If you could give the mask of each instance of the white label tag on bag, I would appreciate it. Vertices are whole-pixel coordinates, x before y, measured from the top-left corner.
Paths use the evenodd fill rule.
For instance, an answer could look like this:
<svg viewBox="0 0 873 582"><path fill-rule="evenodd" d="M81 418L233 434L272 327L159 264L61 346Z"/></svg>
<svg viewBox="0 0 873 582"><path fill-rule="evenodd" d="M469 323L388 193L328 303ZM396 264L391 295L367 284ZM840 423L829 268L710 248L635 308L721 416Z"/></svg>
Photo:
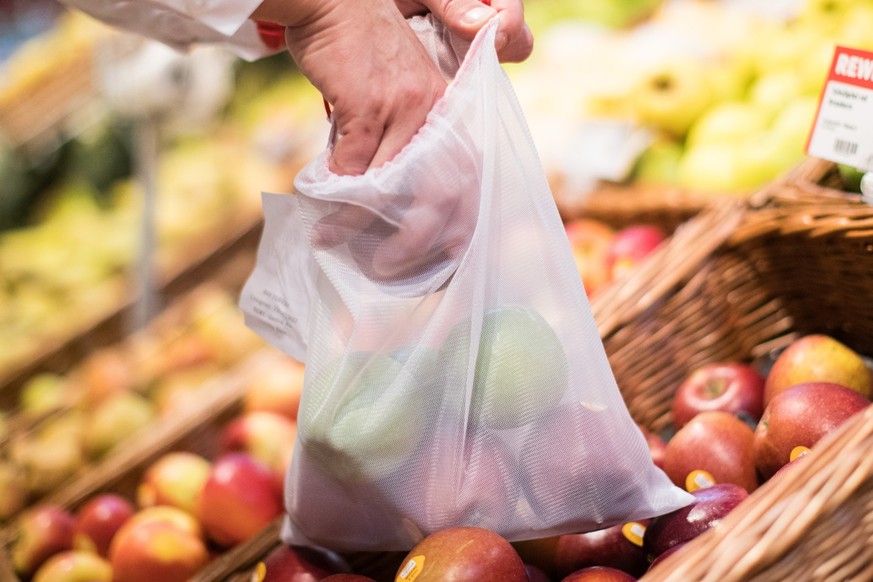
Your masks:
<svg viewBox="0 0 873 582"><path fill-rule="evenodd" d="M822 93L816 118L807 146L807 153L811 156L873 172L873 52L837 46L824 89Z"/></svg>

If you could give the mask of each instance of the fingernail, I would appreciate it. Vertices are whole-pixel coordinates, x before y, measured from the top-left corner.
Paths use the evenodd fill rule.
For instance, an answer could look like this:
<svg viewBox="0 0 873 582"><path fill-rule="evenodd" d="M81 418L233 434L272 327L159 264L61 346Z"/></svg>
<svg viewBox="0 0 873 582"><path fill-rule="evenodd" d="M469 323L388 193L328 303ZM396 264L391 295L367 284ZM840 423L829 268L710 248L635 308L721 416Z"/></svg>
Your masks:
<svg viewBox="0 0 873 582"><path fill-rule="evenodd" d="M492 8L485 6L476 6L465 13L461 20L464 25L474 25L479 24L491 18L496 13Z"/></svg>

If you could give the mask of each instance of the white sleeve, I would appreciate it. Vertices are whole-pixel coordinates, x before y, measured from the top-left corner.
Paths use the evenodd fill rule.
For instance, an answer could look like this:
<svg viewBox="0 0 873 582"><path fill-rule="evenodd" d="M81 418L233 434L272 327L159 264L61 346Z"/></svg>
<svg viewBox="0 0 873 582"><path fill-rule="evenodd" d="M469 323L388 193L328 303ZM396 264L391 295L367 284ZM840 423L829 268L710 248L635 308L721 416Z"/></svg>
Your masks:
<svg viewBox="0 0 873 582"><path fill-rule="evenodd" d="M195 44L216 44L224 46L242 58L252 60L275 53L277 49L268 47L261 39L255 23L249 17L263 0L59 0L64 4L78 9L106 23L159 41L182 51Z"/></svg>

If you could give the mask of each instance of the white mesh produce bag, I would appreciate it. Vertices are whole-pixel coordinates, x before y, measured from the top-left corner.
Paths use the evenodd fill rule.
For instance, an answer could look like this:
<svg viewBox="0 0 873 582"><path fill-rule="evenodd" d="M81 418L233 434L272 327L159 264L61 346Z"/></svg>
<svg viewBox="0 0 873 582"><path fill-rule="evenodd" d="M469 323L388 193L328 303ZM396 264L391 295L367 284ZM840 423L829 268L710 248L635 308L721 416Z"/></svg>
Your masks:
<svg viewBox="0 0 873 582"><path fill-rule="evenodd" d="M303 169L295 180L295 195L264 194L265 225L256 266L240 298L248 324L271 343L307 364L296 448L286 483L285 543L323 545L340 551L406 550L432 531L463 524L489 528L512 540L591 530L666 513L691 501L652 462L646 442L628 412L615 383L558 214L522 112L494 50L496 20L485 27L471 44L457 41L435 20L420 16L409 21L451 84L416 137L390 163L359 176L336 176L328 170L330 147ZM339 210L369 217L365 226L334 247L325 246Z"/></svg>

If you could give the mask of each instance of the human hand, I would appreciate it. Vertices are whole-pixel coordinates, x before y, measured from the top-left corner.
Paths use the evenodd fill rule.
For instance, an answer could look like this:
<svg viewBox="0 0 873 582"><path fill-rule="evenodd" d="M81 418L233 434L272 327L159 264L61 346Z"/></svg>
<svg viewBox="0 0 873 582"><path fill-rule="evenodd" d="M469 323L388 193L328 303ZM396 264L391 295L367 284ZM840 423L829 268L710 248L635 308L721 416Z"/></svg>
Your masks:
<svg viewBox="0 0 873 582"><path fill-rule="evenodd" d="M533 46L533 35L524 20L523 0L492 0L488 3L481 0L396 0L397 7L405 17L431 12L450 30L465 40L471 40L487 21L497 15L500 21L495 41L495 45L501 62L519 62L525 60L531 54Z"/></svg>
<svg viewBox="0 0 873 582"><path fill-rule="evenodd" d="M424 124L428 114L444 92L447 84L404 18L427 10L423 3L401 0L403 13L392 0L371 0L365 3L336 0L299 0L290 4L299 10L293 19L280 12L289 5L280 0L265 0L263 8L278 7L279 12L262 11L252 16L286 25L286 46L306 76L333 107L333 121L338 135L327 164L331 172L341 175L359 175L394 158ZM391 224L367 209L354 204L344 204L314 225L312 242L317 248L328 249L347 243L357 263L372 280L381 281L418 277L426 269L454 260L465 247L475 221L475 191L470 188L451 188L444 184L429 186L419 184L416 192L401 203L403 210ZM527 56L532 46L530 34L524 26L520 0L494 0L503 6L492 9L476 0L456 0L439 7L434 16L445 15L449 22L444 25L470 39L496 13L501 14L500 28L505 32L504 57L519 60ZM464 5L483 9L480 22L464 20ZM473 167L455 174L468 179L477 174Z"/></svg>

